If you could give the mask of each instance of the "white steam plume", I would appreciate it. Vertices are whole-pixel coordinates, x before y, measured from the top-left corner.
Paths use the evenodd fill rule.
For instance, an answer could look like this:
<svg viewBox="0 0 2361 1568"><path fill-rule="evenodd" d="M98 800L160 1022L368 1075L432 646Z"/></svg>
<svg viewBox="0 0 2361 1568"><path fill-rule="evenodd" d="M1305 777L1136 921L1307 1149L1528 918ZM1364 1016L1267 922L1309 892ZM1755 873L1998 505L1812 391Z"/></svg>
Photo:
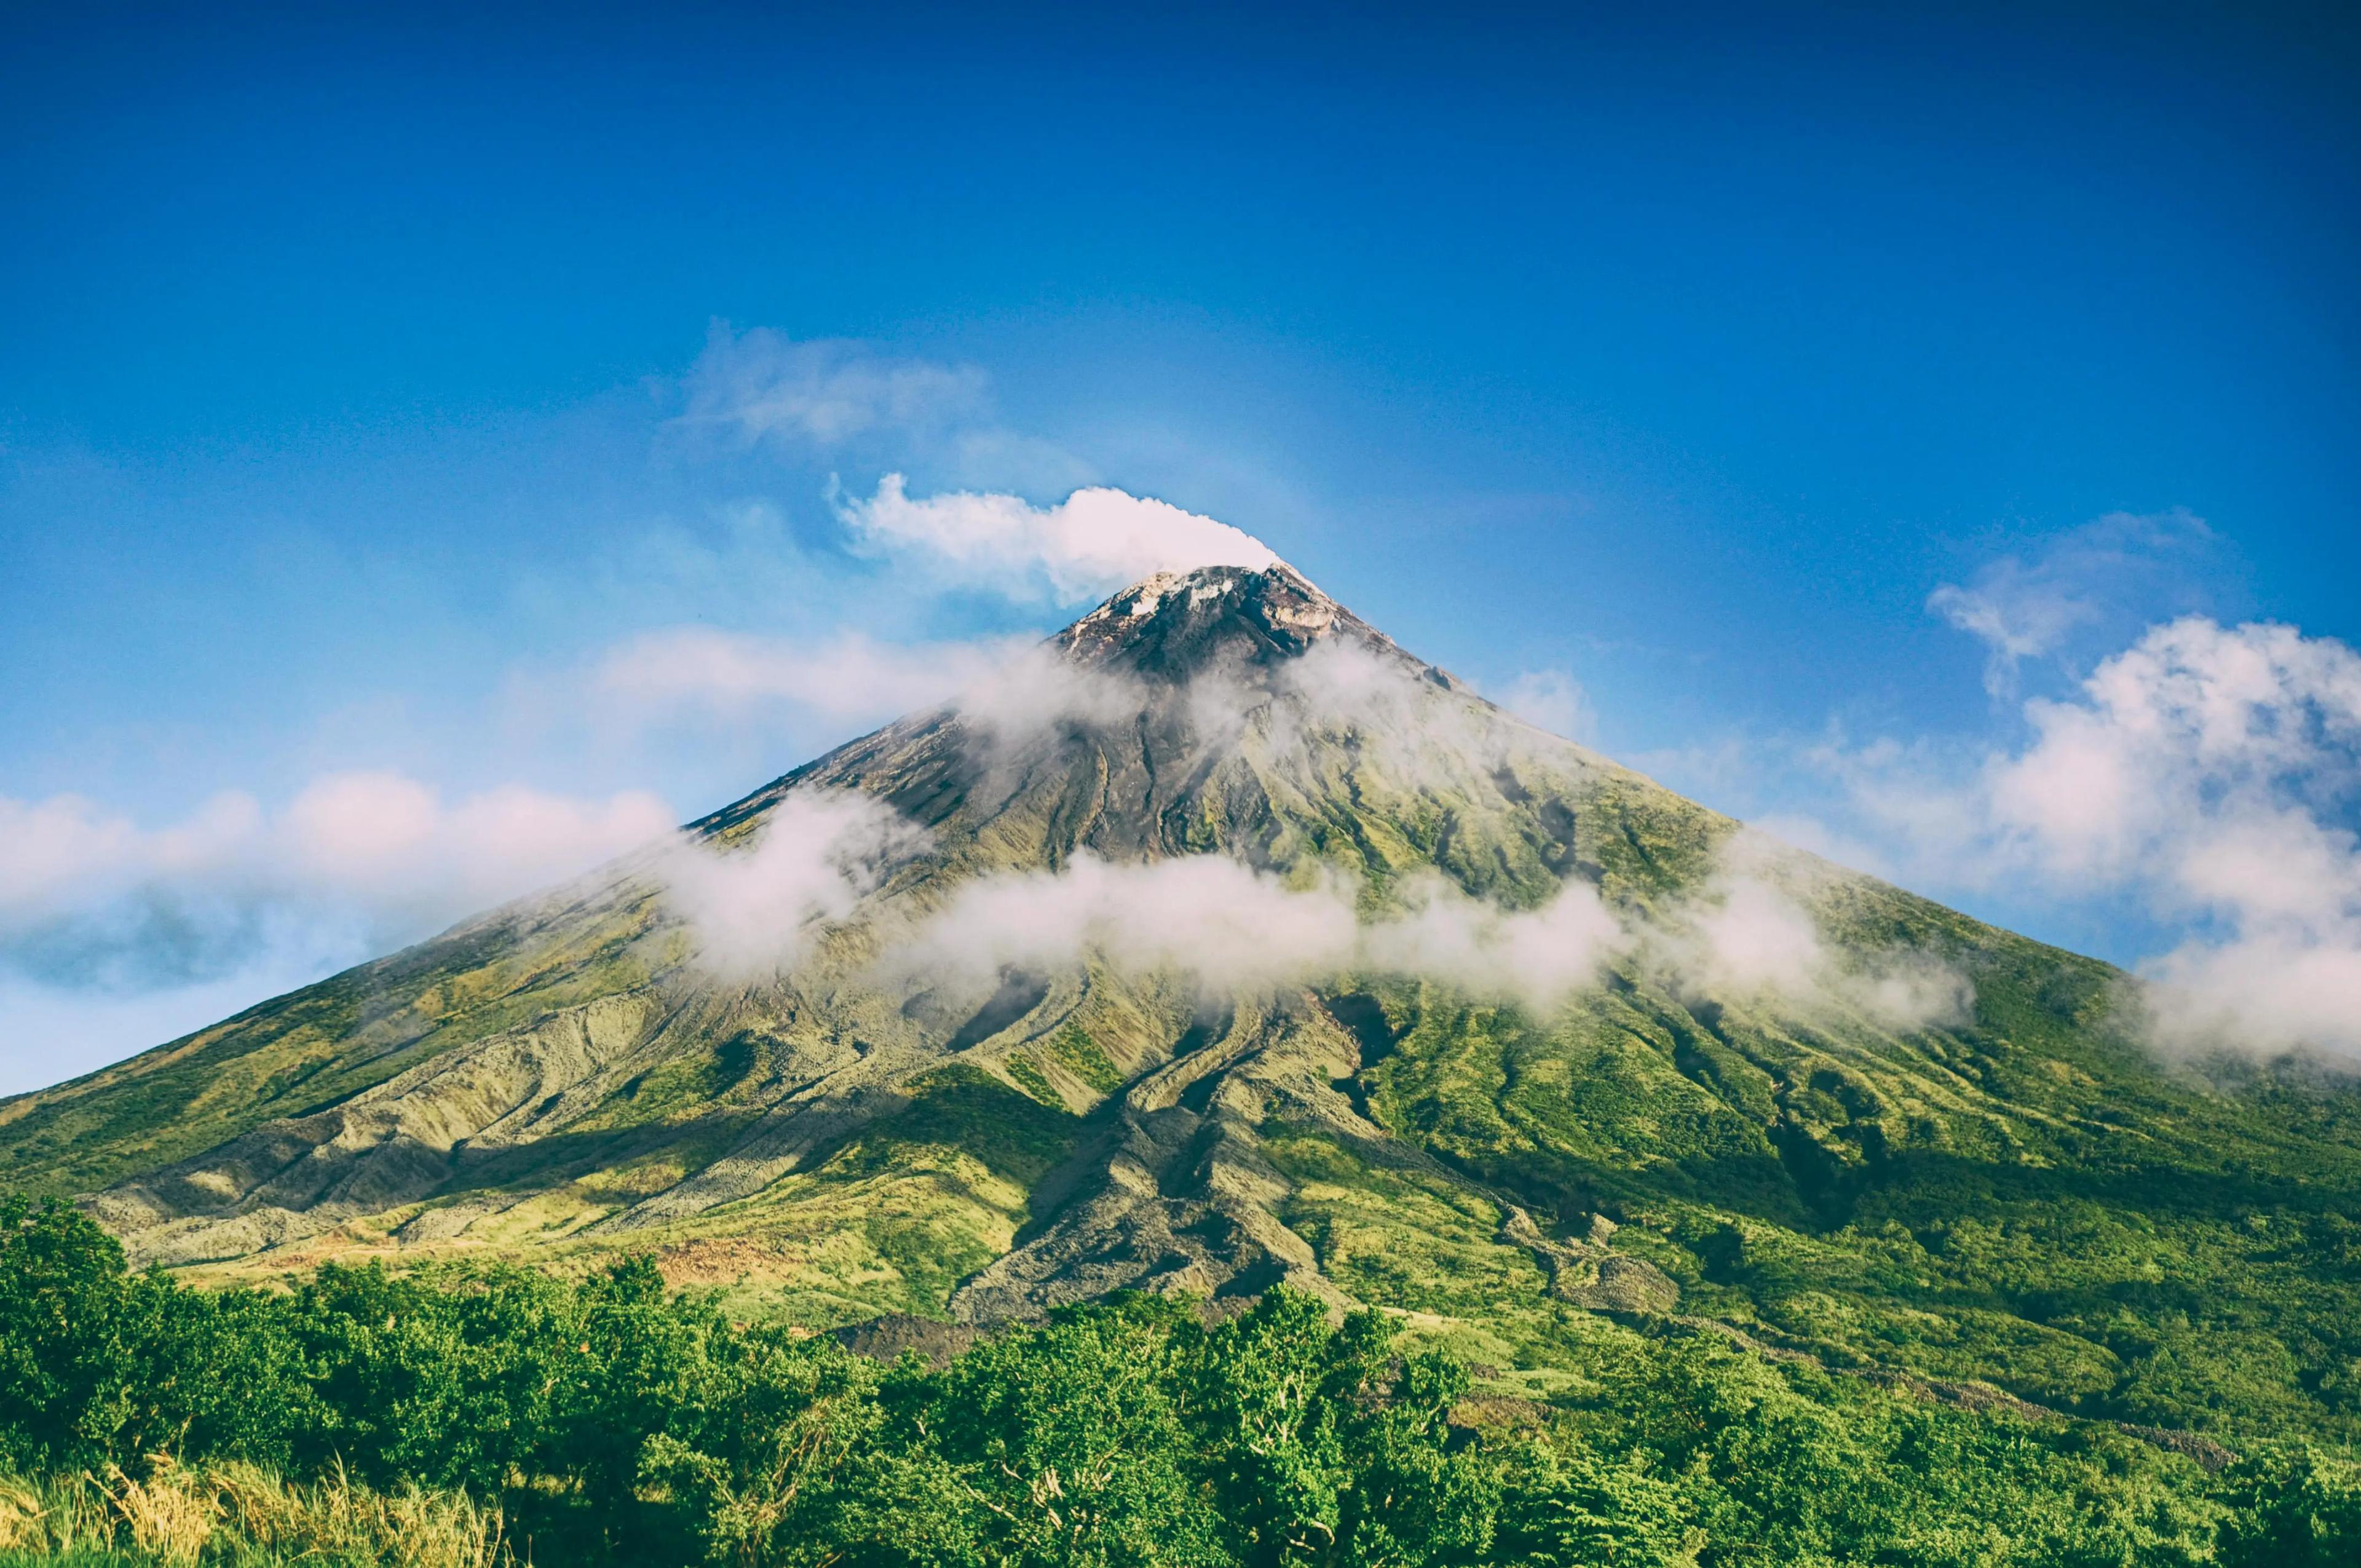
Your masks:
<svg viewBox="0 0 2361 1568"><path fill-rule="evenodd" d="M956 491L922 498L909 497L903 475L884 477L873 497L845 502L840 515L858 539L882 552L925 560L948 576L981 583L1015 596L1070 601L1129 584L1161 571L1185 571L1207 565L1238 565L1259 571L1279 562L1267 545L1239 529L1162 501L1104 487L1078 489L1054 506L1037 507L1016 495Z"/></svg>

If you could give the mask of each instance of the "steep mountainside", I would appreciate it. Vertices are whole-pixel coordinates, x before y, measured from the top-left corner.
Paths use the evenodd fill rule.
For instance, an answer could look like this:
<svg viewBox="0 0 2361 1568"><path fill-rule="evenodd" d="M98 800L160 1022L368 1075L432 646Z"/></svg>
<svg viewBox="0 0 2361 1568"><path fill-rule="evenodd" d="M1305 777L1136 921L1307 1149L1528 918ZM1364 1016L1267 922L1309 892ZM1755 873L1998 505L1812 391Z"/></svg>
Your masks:
<svg viewBox="0 0 2361 1568"><path fill-rule="evenodd" d="M838 1325L891 1311L983 1321L1128 1286L1238 1296L1287 1277L1340 1301L1385 1307L1540 1391L1567 1379L1565 1346L1607 1326L1720 1333L1923 1388L1981 1378L2049 1407L2161 1428L2361 1430L2361 1125L2352 1095L2281 1071L2227 1084L2158 1065L2114 1022L2125 993L2115 972L1742 835L1737 825L1500 711L1389 642L1290 571L1212 568L1126 589L996 686L852 742L692 827L703 850L657 850L77 1081L0 1104L0 1159L18 1188L80 1195L139 1257L211 1277L300 1271L328 1258L517 1256L575 1268L619 1250L654 1250L670 1277L727 1288L741 1311ZM1203 855L1257 869L1268 888L1349 899L1366 922L1400 921L1452 888L1509 913L1593 893L1623 930L1586 982L1551 998L1490 984L1441 949L1217 983L1092 946L984 970L906 959L911 935L961 917L962 892L1007 877L1183 862ZM846 791L880 802L924 837L870 855L856 901L814 923L778 965L720 965L676 893L680 854L744 855ZM1772 964L1715 960L1715 938L1750 909L1773 950ZM1141 895L1175 951L1205 910Z"/></svg>

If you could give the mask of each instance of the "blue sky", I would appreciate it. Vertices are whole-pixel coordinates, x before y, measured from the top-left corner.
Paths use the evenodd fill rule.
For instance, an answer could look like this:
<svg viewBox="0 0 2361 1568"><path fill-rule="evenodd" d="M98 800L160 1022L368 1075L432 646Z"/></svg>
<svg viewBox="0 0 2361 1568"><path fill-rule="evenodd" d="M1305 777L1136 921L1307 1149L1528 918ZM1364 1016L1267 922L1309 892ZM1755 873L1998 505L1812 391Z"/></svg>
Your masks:
<svg viewBox="0 0 2361 1568"><path fill-rule="evenodd" d="M2354 947L2353 761L2336 654L2359 638L2361 28L2334 8L1706 8L1196 11L1185 17L918 8L569 12L20 9L0 86L0 1089L61 1077L367 954L657 816L697 814L892 712L942 650L1061 623L1085 597L880 550L851 521L890 472L917 498L966 488L1052 506L1079 486L1114 486L1244 528L1407 644L1708 802L2049 939L2151 967L2290 949L2333 994ZM2010 791L2078 713L2139 728L2081 684L2102 671L2214 671L2261 636L2157 651L2151 630L2193 613L2219 628L2298 628L2260 708L2314 739L2298 756L2135 750L2156 828L2108 861ZM2268 909L2191 871L2257 826L2308 824L2323 870ZM434 854L338 845L341 822L407 811ZM432 880L530 817L547 850ZM859 416L776 415L782 386Z"/></svg>

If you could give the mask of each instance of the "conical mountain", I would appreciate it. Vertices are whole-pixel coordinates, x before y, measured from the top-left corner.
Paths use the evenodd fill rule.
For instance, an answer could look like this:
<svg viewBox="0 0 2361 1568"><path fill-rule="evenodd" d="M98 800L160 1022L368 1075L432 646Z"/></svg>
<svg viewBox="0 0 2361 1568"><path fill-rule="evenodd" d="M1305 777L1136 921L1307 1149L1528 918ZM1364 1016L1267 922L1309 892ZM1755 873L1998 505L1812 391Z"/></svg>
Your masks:
<svg viewBox="0 0 2361 1568"><path fill-rule="evenodd" d="M140 1260L235 1277L302 1270L328 1260L511 1257L575 1268L621 1250L653 1251L670 1277L736 1290L746 1310L833 1325L895 1312L981 1321L1126 1287L1237 1296L1279 1280L1402 1313L1545 1379L1549 1343L1595 1310L1712 1323L1842 1365L1988 1379L2059 1407L2176 1414L2220 1335L2347 1336L2344 1288L2269 1270L2361 1189L2346 1100L2272 1079L2229 1091L2157 1063L2123 1031L2124 977L1795 852L1491 706L1280 566L1159 576L1117 594L995 683L851 743L690 827L686 845L656 849L86 1078L0 1105L0 1154L17 1186L79 1195ZM2216 1402L2308 1426L2348 1419L2294 1369ZM2203 1246L2234 1327L2158 1293L2180 1248Z"/></svg>

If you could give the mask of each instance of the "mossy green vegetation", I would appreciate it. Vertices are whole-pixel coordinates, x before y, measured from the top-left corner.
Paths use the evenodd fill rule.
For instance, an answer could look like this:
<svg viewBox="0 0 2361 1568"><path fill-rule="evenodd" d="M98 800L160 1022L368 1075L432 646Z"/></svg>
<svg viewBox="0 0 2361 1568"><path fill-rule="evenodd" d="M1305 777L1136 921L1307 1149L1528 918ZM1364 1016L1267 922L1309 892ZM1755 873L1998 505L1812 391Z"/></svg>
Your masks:
<svg viewBox="0 0 2361 1568"><path fill-rule="evenodd" d="M2097 1422L1931 1405L1801 1363L1774 1363L1708 1336L1657 1339L1591 1316L1559 1338L1570 1374L1553 1388L1506 1392L1437 1337L1376 1312L1334 1320L1319 1299L1281 1287L1235 1314L1164 1298L1119 1296L1003 1329L943 1364L867 1362L825 1336L730 1321L708 1296L670 1294L643 1259L571 1285L538 1272L500 1268L438 1285L335 1266L293 1293L201 1292L124 1269L119 1248L80 1215L16 1202L0 1214L0 1546L23 1562L156 1561L232 1563L915 1564L2331 1564L2361 1549L2361 1472L2331 1450L2269 1442L2222 1471Z"/></svg>
<svg viewBox="0 0 2361 1568"><path fill-rule="evenodd" d="M2350 1136L2354 1091L2294 1071L2250 1072L2227 1086L2165 1069L2090 1023L2096 977L2044 975L2028 987L2004 951L1979 973L1974 1017L1899 1040L1835 1016L1803 1026L1730 1009L1691 1009L1641 984L1608 989L1549 1023L1428 993L1393 1001L1404 1031L1388 1057L1365 1074L1370 1113L1391 1133L1488 1191L1569 1221L1601 1212L1621 1223L1613 1245L1662 1267L1682 1286L1684 1312L1707 1315L1835 1366L1987 1380L2029 1400L2089 1416L2234 1435L2301 1432L2347 1444L2361 1435L2353 1369L2361 1351L2361 1271L2353 1267L2361 1155ZM1450 1226L1365 1178L1355 1188L1363 1228L1402 1234L1360 1244L1408 1284L1388 1288L1364 1268L1366 1300L1411 1307L1454 1292ZM1495 1316L1516 1317L1515 1295L1482 1282ZM1493 1266L1469 1263L1462 1272L1488 1282ZM1306 1179L1306 1201L1334 1188Z"/></svg>
<svg viewBox="0 0 2361 1568"><path fill-rule="evenodd" d="M646 935L655 900L648 889L615 890L499 911L445 936L253 1008L155 1050L49 1090L0 1103L0 1173L17 1190L63 1195L83 1193L193 1155L268 1120L315 1115L447 1053L503 1031L530 1025L555 1012L639 992L650 977L647 957L635 944Z"/></svg>

